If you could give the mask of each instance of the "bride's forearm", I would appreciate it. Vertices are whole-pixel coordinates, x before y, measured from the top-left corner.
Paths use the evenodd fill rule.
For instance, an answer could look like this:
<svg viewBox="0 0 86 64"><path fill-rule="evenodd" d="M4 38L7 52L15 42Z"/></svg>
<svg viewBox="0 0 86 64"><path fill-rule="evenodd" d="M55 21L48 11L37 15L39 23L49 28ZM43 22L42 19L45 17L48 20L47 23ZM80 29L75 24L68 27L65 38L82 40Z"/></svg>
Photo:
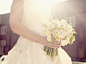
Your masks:
<svg viewBox="0 0 86 64"><path fill-rule="evenodd" d="M30 40L43 44L42 40L43 40L44 37L43 37L32 31L25 26L21 23L17 22L19 23L12 23L10 24L11 30L18 34L19 35L24 37Z"/></svg>

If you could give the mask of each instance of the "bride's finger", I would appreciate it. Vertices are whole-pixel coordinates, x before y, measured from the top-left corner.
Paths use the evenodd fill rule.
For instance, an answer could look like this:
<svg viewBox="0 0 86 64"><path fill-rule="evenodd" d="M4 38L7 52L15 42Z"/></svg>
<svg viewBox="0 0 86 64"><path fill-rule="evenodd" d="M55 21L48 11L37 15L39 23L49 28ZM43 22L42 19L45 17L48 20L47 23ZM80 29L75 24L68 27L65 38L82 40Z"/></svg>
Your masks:
<svg viewBox="0 0 86 64"><path fill-rule="evenodd" d="M54 45L58 46L59 45L60 46L62 44L59 43L58 45L57 43Z"/></svg>
<svg viewBox="0 0 86 64"><path fill-rule="evenodd" d="M62 43L59 41L54 43L60 45Z"/></svg>
<svg viewBox="0 0 86 64"><path fill-rule="evenodd" d="M57 46L50 46L48 47L55 48L59 48L59 46L55 47Z"/></svg>
<svg viewBox="0 0 86 64"><path fill-rule="evenodd" d="M55 48L59 48L60 46L61 45L57 45L49 44L50 47Z"/></svg>
<svg viewBox="0 0 86 64"><path fill-rule="evenodd" d="M56 43L54 44L48 44L51 46L60 46L60 44Z"/></svg>

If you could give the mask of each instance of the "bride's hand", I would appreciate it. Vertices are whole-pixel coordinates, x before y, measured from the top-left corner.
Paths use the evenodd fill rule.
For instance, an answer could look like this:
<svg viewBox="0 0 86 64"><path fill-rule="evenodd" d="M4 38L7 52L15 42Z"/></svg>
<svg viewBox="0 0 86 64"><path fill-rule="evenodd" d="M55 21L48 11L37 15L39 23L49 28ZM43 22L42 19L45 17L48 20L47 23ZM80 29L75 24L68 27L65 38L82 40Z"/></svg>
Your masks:
<svg viewBox="0 0 86 64"><path fill-rule="evenodd" d="M47 39L48 38L44 38L46 42L43 43L44 45L52 48L60 48L61 47L60 43L62 42L60 41L58 41L54 39L55 43L55 45L50 43Z"/></svg>

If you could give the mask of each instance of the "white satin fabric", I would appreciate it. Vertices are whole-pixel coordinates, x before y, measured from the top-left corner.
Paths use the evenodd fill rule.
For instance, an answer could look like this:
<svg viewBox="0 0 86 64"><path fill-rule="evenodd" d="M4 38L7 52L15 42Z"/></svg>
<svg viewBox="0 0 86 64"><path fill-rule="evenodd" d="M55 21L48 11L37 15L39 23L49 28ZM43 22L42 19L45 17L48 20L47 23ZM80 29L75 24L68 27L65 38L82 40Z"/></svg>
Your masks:
<svg viewBox="0 0 86 64"><path fill-rule="evenodd" d="M44 49L44 45L38 43L25 38L21 36L20 36L17 42L13 48L9 51L7 57L1 64L72 64L71 59L65 51L61 48L58 49L58 57L57 55L54 59L53 57L53 61L49 56L48 57L45 51L42 49ZM45 37L44 32L43 34L44 28L42 27L42 23L47 22L49 21L50 13L51 15L51 10L49 6L41 2L40 2L33 0L22 0L24 1L23 10L23 15L21 23L23 24L29 29L44 37ZM27 35L29 36L28 33Z"/></svg>

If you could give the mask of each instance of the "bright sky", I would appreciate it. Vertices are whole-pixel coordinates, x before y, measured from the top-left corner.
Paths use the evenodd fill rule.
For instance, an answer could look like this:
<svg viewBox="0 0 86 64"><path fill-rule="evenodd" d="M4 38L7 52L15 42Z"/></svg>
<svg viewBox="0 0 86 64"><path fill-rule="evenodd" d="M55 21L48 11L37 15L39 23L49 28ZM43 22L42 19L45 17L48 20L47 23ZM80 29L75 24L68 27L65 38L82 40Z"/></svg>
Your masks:
<svg viewBox="0 0 86 64"><path fill-rule="evenodd" d="M0 0L0 14L9 13L10 11L10 10L12 3L13 0ZM42 1L48 4L50 4L58 2L66 1L68 0L39 0L37 1Z"/></svg>
<svg viewBox="0 0 86 64"><path fill-rule="evenodd" d="M0 14L9 13L10 11L11 5L13 0L0 0Z"/></svg>
<svg viewBox="0 0 86 64"><path fill-rule="evenodd" d="M58 2L67 1L69 0L36 0L38 1L42 1L48 4L52 4Z"/></svg>

